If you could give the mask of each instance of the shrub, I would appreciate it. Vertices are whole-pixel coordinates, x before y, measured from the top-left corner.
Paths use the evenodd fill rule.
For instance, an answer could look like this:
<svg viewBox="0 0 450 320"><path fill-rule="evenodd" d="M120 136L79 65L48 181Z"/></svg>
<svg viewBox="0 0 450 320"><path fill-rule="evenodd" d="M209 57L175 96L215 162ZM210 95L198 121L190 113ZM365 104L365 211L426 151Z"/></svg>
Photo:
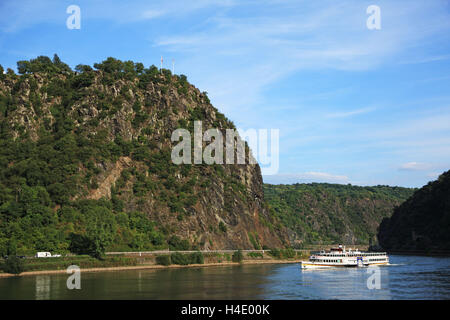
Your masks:
<svg viewBox="0 0 450 320"><path fill-rule="evenodd" d="M238 250L234 252L232 256L232 261L235 262L242 262L243 258L243 254L241 250Z"/></svg>
<svg viewBox="0 0 450 320"><path fill-rule="evenodd" d="M287 248L289 249L285 249L281 250L281 254L283 258L287 258L287 259L291 258L295 258L296 254L295 250L291 248Z"/></svg>
<svg viewBox="0 0 450 320"><path fill-rule="evenodd" d="M219 224L219 230L224 233L228 232L227 231L227 226L221 221Z"/></svg>
<svg viewBox="0 0 450 320"><path fill-rule="evenodd" d="M184 239L185 240L181 240L178 236L173 236L168 240L169 248L170 250L175 251L185 251L190 249L190 245L188 241Z"/></svg>
<svg viewBox="0 0 450 320"><path fill-rule="evenodd" d="M268 252L269 254L270 255L275 258L281 258L281 253L279 249L272 249Z"/></svg>
<svg viewBox="0 0 450 320"><path fill-rule="evenodd" d="M248 233L248 235L249 239L252 244L254 248L254 249L259 250L261 249L261 247L257 239L257 237L256 233L253 233L252 232Z"/></svg>
<svg viewBox="0 0 450 320"><path fill-rule="evenodd" d="M191 264L204 264L204 257L202 253L200 252L196 252L191 254L190 255L189 259Z"/></svg>
<svg viewBox="0 0 450 320"><path fill-rule="evenodd" d="M280 259L286 259L295 258L296 256L297 255L295 250L291 248L286 248L288 249L271 249L268 253L275 258Z"/></svg>
<svg viewBox="0 0 450 320"><path fill-rule="evenodd" d="M161 256L156 256L156 264L161 265L167 266L171 264L171 257L168 255L159 255Z"/></svg>
<svg viewBox="0 0 450 320"><path fill-rule="evenodd" d="M2 267L2 270L7 273L15 274L17 275L24 271L23 263L21 259L18 258L13 256L6 259Z"/></svg>
<svg viewBox="0 0 450 320"><path fill-rule="evenodd" d="M171 260L173 264L184 265L188 265L190 262L189 256L187 255L182 254L178 252L171 254Z"/></svg>
<svg viewBox="0 0 450 320"><path fill-rule="evenodd" d="M263 258L263 254L258 252L250 252L246 255L249 257L254 258Z"/></svg>

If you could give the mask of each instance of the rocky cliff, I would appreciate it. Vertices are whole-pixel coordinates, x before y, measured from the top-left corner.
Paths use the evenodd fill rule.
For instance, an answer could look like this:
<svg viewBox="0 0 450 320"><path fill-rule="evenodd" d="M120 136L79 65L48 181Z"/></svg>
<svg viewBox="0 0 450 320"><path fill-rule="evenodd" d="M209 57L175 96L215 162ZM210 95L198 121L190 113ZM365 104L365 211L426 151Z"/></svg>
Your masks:
<svg viewBox="0 0 450 320"><path fill-rule="evenodd" d="M176 165L171 160L171 152L175 143L171 141L171 134L178 128L185 128L192 133L194 120L202 121L203 130L216 127L222 131L234 127L233 123L212 106L206 94L188 83L185 76L172 75L169 70L159 70L155 67L145 68L142 64L110 58L93 66L79 65L74 72L55 55L53 61L46 57L18 63L19 76L11 70L0 76L0 160L2 164L0 187L0 251L15 246L24 252L40 249L65 251L70 247L71 235L89 235L89 225L97 226L101 234L108 233L107 249L125 250L161 248L180 243L187 248L207 249L281 247L288 243L286 236L276 219L270 215L265 203L259 165L248 164L248 153L246 164L186 164Z"/></svg>
<svg viewBox="0 0 450 320"><path fill-rule="evenodd" d="M379 228L378 237L380 245L386 250L395 251L420 251L424 252L443 251L450 252L450 170L440 176L436 181L432 181L417 191L406 201L394 211L392 217L384 219Z"/></svg>

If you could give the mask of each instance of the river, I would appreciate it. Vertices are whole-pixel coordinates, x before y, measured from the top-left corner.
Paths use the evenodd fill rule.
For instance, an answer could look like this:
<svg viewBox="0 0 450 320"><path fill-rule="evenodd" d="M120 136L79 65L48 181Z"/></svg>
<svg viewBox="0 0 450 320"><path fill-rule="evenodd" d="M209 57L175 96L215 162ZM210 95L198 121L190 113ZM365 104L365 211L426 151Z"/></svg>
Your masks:
<svg viewBox="0 0 450 320"><path fill-rule="evenodd" d="M81 273L81 290L67 290L66 282L68 275L62 274L0 278L0 299L154 299L390 299L450 299L450 257L390 256L391 265L381 267L373 273L370 268L364 268L313 270L300 270L298 264L251 265L173 269L121 271L113 272ZM369 290L367 283L377 284L371 277L378 277L380 286Z"/></svg>

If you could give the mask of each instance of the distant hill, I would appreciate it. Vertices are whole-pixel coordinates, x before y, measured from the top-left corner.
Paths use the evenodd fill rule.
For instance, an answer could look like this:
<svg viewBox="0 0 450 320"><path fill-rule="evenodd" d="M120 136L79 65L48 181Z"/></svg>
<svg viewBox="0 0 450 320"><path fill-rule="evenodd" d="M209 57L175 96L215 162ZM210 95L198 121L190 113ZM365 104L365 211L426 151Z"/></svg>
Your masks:
<svg viewBox="0 0 450 320"><path fill-rule="evenodd" d="M377 228L382 219L391 215L395 206L399 205L411 196L414 190L409 188L382 186L365 187L346 185L320 183L279 185L264 184L265 197L271 207L272 215L276 216L289 231L290 242L295 246L301 246L305 244L335 243L356 244L368 244L376 239Z"/></svg>
<svg viewBox="0 0 450 320"><path fill-rule="evenodd" d="M378 237L380 245L386 250L399 251L425 251L441 250L450 251L450 170L440 176L436 181L430 182L425 186L417 191L405 202L395 210L392 217L384 219L381 224L379 230Z"/></svg>

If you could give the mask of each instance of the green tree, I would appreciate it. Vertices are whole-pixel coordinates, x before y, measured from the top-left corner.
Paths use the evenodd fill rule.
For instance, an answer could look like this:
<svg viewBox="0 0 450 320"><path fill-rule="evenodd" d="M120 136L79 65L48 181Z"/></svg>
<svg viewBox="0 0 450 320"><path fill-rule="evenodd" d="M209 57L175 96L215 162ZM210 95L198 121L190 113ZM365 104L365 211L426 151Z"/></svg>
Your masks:
<svg viewBox="0 0 450 320"><path fill-rule="evenodd" d="M91 67L88 65L79 64L75 67L75 71L79 72L80 73L93 71L92 67Z"/></svg>
<svg viewBox="0 0 450 320"><path fill-rule="evenodd" d="M4 69L2 65L0 65L0 80L3 80L5 77L4 73Z"/></svg>
<svg viewBox="0 0 450 320"><path fill-rule="evenodd" d="M219 230L224 233L228 232L227 231L227 227L221 220L219 223Z"/></svg>
<svg viewBox="0 0 450 320"><path fill-rule="evenodd" d="M184 254L182 254L178 252L171 254L171 260L173 264L184 265L188 265L190 261L189 256Z"/></svg>
<svg viewBox="0 0 450 320"><path fill-rule="evenodd" d="M239 262L239 263L243 261L243 254L241 250L238 250L234 252L232 256L232 261L235 262Z"/></svg>
<svg viewBox="0 0 450 320"><path fill-rule="evenodd" d="M178 237L179 236L174 235L168 240L169 248L170 250L175 251L185 251L190 249L190 245L188 241L184 239L183 240Z"/></svg>
<svg viewBox="0 0 450 320"><path fill-rule="evenodd" d="M22 60L17 62L17 67L19 74L23 74L31 72L31 65L29 61Z"/></svg>
<svg viewBox="0 0 450 320"><path fill-rule="evenodd" d="M24 268L22 260L14 256L10 257L7 258L9 259L6 259L2 267L2 269L4 272L18 275L24 271Z"/></svg>
<svg viewBox="0 0 450 320"><path fill-rule="evenodd" d="M167 266L171 264L171 256L169 255L158 255L160 256L156 256L156 264L161 265Z"/></svg>
<svg viewBox="0 0 450 320"><path fill-rule="evenodd" d="M191 256L189 257L191 265L192 264L204 264L204 256L202 252L195 252L189 255Z"/></svg>
<svg viewBox="0 0 450 320"><path fill-rule="evenodd" d="M17 252L17 241L15 239L11 239L8 243L7 251L7 255L10 256L15 256Z"/></svg>
<svg viewBox="0 0 450 320"><path fill-rule="evenodd" d="M135 69L136 73L141 74L144 70L144 65L141 63L135 63Z"/></svg>

